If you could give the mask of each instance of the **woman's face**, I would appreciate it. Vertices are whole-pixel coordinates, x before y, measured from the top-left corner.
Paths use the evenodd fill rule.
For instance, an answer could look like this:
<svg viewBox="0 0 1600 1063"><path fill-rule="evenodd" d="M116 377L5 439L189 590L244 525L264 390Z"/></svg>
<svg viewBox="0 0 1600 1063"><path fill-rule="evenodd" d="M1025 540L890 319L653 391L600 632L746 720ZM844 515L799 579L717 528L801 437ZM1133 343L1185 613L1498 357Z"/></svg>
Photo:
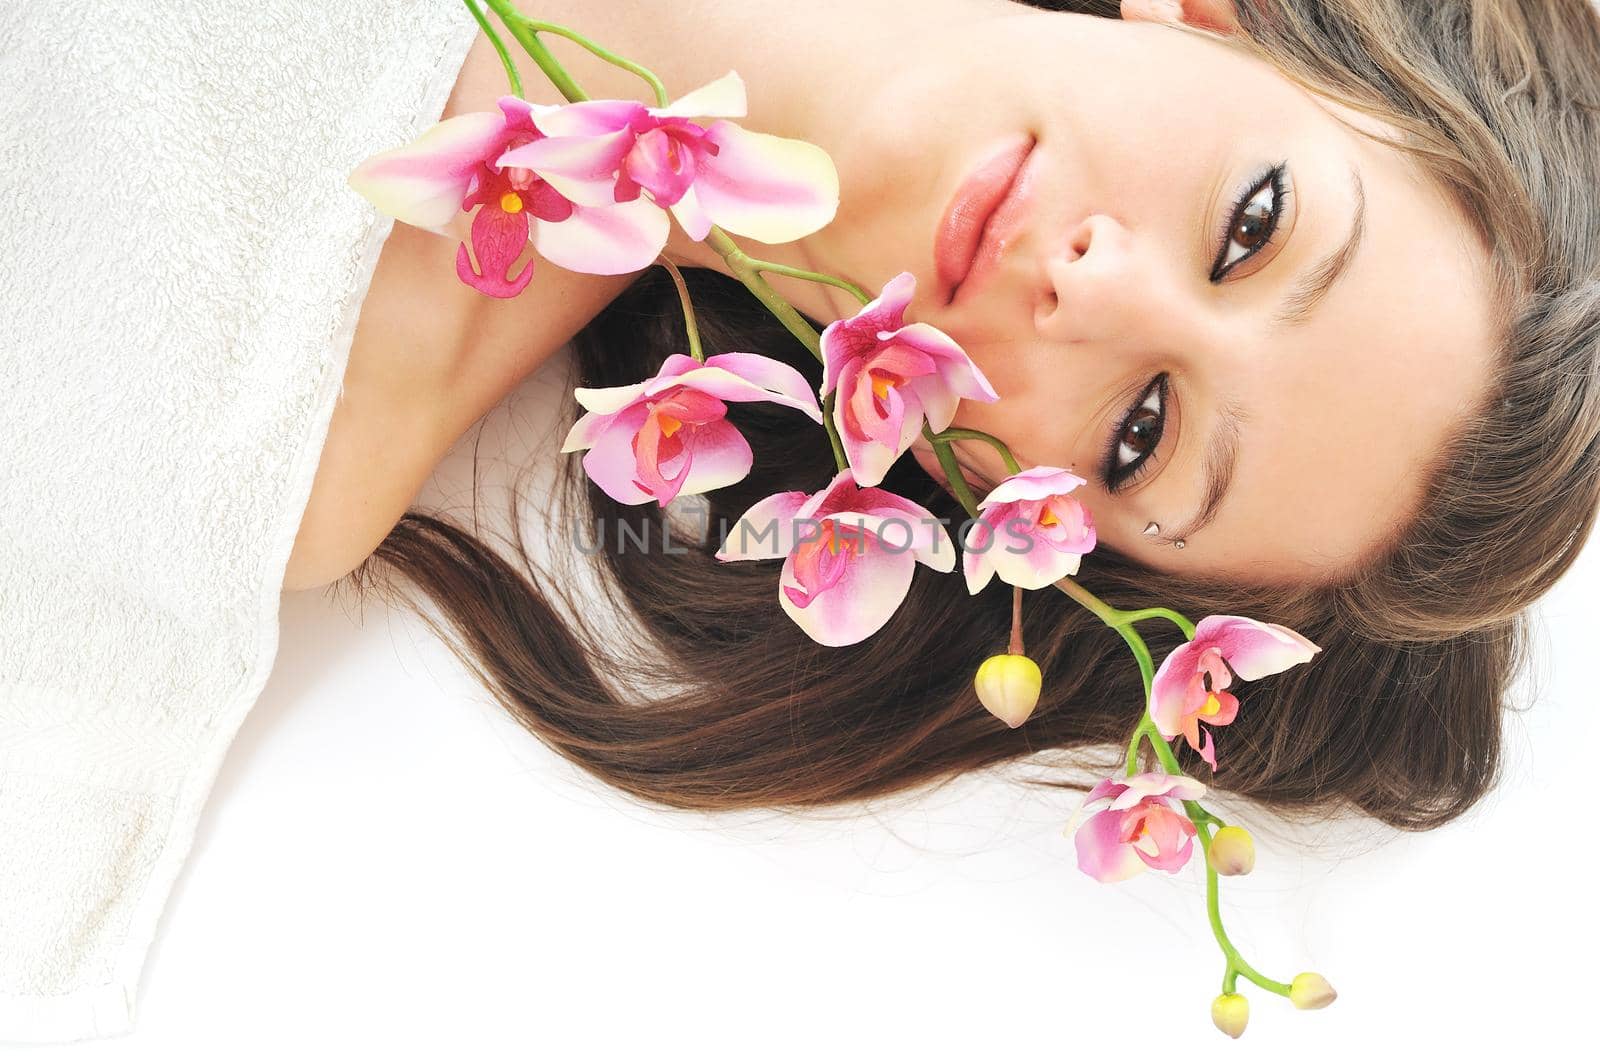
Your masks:
<svg viewBox="0 0 1600 1063"><path fill-rule="evenodd" d="M1486 253L1464 219L1404 156L1347 130L1328 105L1223 41L1180 25L1047 13L1001 3L970 23L909 40L853 116L859 132L835 157L844 193L836 222L806 241L817 268L879 283L908 268L918 279L907 319L927 321L954 336L1001 394L999 403L962 402L954 423L1000 436L1022 463L1065 466L1090 482L1077 493L1093 513L1101 541L1159 570L1208 572L1256 582L1322 581L1355 565L1414 512L1421 471L1486 385L1494 351ZM945 303L934 263L935 228L962 177L999 146L1033 135L1020 219L994 267ZM957 448L965 467L992 485L1007 473L991 448L965 440ZM1234 454L1225 494L1208 506L1208 484L1222 453ZM1301 289L1337 268L1338 278L1313 305ZM938 466L920 437L916 457L936 476Z"/></svg>

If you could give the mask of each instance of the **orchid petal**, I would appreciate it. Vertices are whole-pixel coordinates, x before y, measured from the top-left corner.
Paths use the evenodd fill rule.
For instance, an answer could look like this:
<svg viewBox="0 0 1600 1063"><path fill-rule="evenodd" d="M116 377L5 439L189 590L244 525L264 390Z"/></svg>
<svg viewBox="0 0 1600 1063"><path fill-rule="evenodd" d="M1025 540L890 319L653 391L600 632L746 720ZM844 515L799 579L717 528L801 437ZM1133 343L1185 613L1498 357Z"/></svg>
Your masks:
<svg viewBox="0 0 1600 1063"><path fill-rule="evenodd" d="M810 394L809 386L796 369L778 362L766 366L749 360L772 361L757 355L739 355L735 356L717 355L709 357L703 366L698 365L678 378L678 382L727 401L768 401L802 410L810 414L815 411L814 420L821 421L821 411ZM746 377L734 367L747 368L783 387L783 391L769 390ZM786 370L794 375L791 380L780 372Z"/></svg>
<svg viewBox="0 0 1600 1063"><path fill-rule="evenodd" d="M896 517L909 527L909 536L902 540L897 534L893 541L906 544L917 560L940 572L954 571L956 553L953 539L938 517L929 510L908 498L876 487L863 487L857 494L854 504L860 509L885 520Z"/></svg>
<svg viewBox="0 0 1600 1063"><path fill-rule="evenodd" d="M1171 651L1159 666L1152 680L1148 711L1152 721L1164 738L1170 739L1180 732L1182 716L1186 713L1187 690L1190 677L1194 674L1194 661L1198 656L1198 651L1193 642L1185 642Z"/></svg>
<svg viewBox="0 0 1600 1063"><path fill-rule="evenodd" d="M1116 808L1129 807L1146 797L1170 797L1182 800L1197 800L1204 796L1207 788L1201 781L1185 775L1174 775L1158 770L1131 775L1121 780L1127 789L1118 794L1111 807Z"/></svg>
<svg viewBox="0 0 1600 1063"><path fill-rule="evenodd" d="M592 446L608 426L611 419L609 415L586 412L578 418L569 430L559 452L566 453Z"/></svg>
<svg viewBox="0 0 1600 1063"><path fill-rule="evenodd" d="M648 112L646 106L634 100L604 99L580 101L536 109L534 121L539 130L549 137L601 137L629 127L635 119Z"/></svg>
<svg viewBox="0 0 1600 1063"><path fill-rule="evenodd" d="M643 404L631 407L615 417L584 454L582 463L586 473L607 495L625 504L637 504L652 500L653 496L634 483L639 466L633 447L633 439L650 413Z"/></svg>
<svg viewBox="0 0 1600 1063"><path fill-rule="evenodd" d="M904 600L911 583L916 563L910 553L884 550L869 542L862 551L845 564L837 583L816 596L806 607L797 606L786 591L789 586L798 586L793 553L786 560L780 580L779 603L792 620L816 642L828 646L850 645L866 639L883 627Z"/></svg>
<svg viewBox="0 0 1600 1063"><path fill-rule="evenodd" d="M614 414L631 405L645 395L648 381L629 384L595 388L577 386L573 390L574 399L585 409L595 414Z"/></svg>
<svg viewBox="0 0 1600 1063"><path fill-rule="evenodd" d="M1187 818L1163 805L1156 805L1146 812L1144 823L1149 838L1155 845L1157 853L1153 856L1138 846L1131 846L1132 851L1149 867L1169 872L1176 872L1186 864L1192 853L1192 838L1195 828Z"/></svg>
<svg viewBox="0 0 1600 1063"><path fill-rule="evenodd" d="M668 208L688 236L695 241L702 241L708 234L713 222L700 203L695 191L695 187L691 185L680 199Z"/></svg>
<svg viewBox="0 0 1600 1063"><path fill-rule="evenodd" d="M981 518L969 524L963 540L963 574L970 595L976 595L988 584L995 574L995 564L992 556L996 535L995 531L986 518Z"/></svg>
<svg viewBox="0 0 1600 1063"><path fill-rule="evenodd" d="M571 217L559 223L536 222L534 233L534 244L539 254L554 265L573 272L600 275L619 275L643 270L653 262L666 244L670 228L667 216L660 208L642 198L634 201L603 207L576 206Z"/></svg>
<svg viewBox="0 0 1600 1063"><path fill-rule="evenodd" d="M676 142L672 132L663 127L642 133L624 161L624 170L631 181L648 190L658 206L665 208L681 199L696 176L695 154L686 144Z"/></svg>
<svg viewBox="0 0 1600 1063"><path fill-rule="evenodd" d="M859 504L865 503L869 508L830 511L824 515L835 522L837 537L842 541L852 541L867 547L894 553L905 553L939 571L948 572L954 568L954 548L945 530L933 514L907 499L876 489L869 489L875 494L900 500L901 505L893 505L865 497L867 491L860 492L855 500Z"/></svg>
<svg viewBox="0 0 1600 1063"><path fill-rule="evenodd" d="M753 464L753 453L747 440L734 425L724 419L703 426L696 430L689 459L691 472L679 491L688 494L697 494L731 485L740 481L748 474Z"/></svg>
<svg viewBox="0 0 1600 1063"><path fill-rule="evenodd" d="M1007 584L1029 590L1041 589L1077 572L1082 558L1080 553L1058 549L1048 542L1032 537L1028 538L1028 548L1020 552L1016 548L1015 536L1010 542L1001 542L997 550L992 547L990 552L995 554L992 563L996 574Z"/></svg>
<svg viewBox="0 0 1600 1063"><path fill-rule="evenodd" d="M859 438L840 429L840 435L849 468L854 472L859 483L870 486L880 483L899 456L894 449L874 440ZM836 423L843 417L836 405L835 411Z"/></svg>
<svg viewBox="0 0 1600 1063"><path fill-rule="evenodd" d="M996 402L999 397L986 377L967 353L949 336L931 324L924 322L913 322L900 328L889 342L910 346L925 352L937 361L936 378L939 386L960 397L977 401ZM943 426L935 426L937 432L949 426L947 421Z"/></svg>
<svg viewBox="0 0 1600 1063"><path fill-rule="evenodd" d="M358 164L346 179L349 186L369 200L381 213L421 228L439 231L459 213L473 177L505 130L505 118L498 112L463 113L436 123L410 143L372 155Z"/></svg>
<svg viewBox="0 0 1600 1063"><path fill-rule="evenodd" d="M1122 842L1122 823L1125 812L1101 811L1075 832L1074 838L1079 869L1102 883L1112 883L1127 880L1139 874L1146 868L1135 848Z"/></svg>
<svg viewBox="0 0 1600 1063"><path fill-rule="evenodd" d="M993 505L1030 499L1040 499L1059 494L1067 494L1076 488L1084 485L1088 481L1062 468L1050 466L1032 466L1008 477L987 494L979 503L980 510Z"/></svg>
<svg viewBox="0 0 1600 1063"><path fill-rule="evenodd" d="M700 206L713 223L730 232L770 244L788 243L817 231L834 219L839 201L839 177L830 156L820 148L803 141L748 131L723 118L707 128L706 139L718 147L717 154L703 158L694 186Z"/></svg>
<svg viewBox="0 0 1600 1063"><path fill-rule="evenodd" d="M714 555L719 561L762 560L788 556L795 549L799 535L796 524L811 496L805 491L790 491L769 495L753 505L740 516L726 537L724 544Z"/></svg>
<svg viewBox="0 0 1600 1063"><path fill-rule="evenodd" d="M744 116L747 112L747 97L744 83L737 73L731 70L722 76L683 95L665 107L649 108L649 113L657 117L717 117L728 118Z"/></svg>
<svg viewBox="0 0 1600 1063"><path fill-rule="evenodd" d="M1126 789L1126 785L1117 777L1108 777L1100 781L1085 794L1079 805L1065 827L1063 833L1068 835L1072 834L1084 816L1100 811L1107 807L1112 799Z"/></svg>
<svg viewBox="0 0 1600 1063"><path fill-rule="evenodd" d="M1197 624L1194 641L1204 646L1214 645L1219 648L1235 674L1247 681L1282 672L1295 665L1308 662L1321 648L1283 625L1261 622L1242 616L1214 615L1205 618Z"/></svg>
<svg viewBox="0 0 1600 1063"><path fill-rule="evenodd" d="M499 167L520 167L533 171L574 203L590 206L609 206L615 202L615 174L634 146L637 138L632 129L624 128L614 132L595 136L548 136L508 150L494 160Z"/></svg>
<svg viewBox="0 0 1600 1063"><path fill-rule="evenodd" d="M769 395L763 396L769 401L780 402L805 412L820 425L822 418L820 406L811 385L801 373L794 367L770 357L746 352L727 352L707 357L705 366L724 369L763 390L785 398L787 402Z"/></svg>
<svg viewBox="0 0 1600 1063"><path fill-rule="evenodd" d="M534 262L526 262L515 278L508 280L505 274L528 245L529 216L521 210L509 214L495 203L485 203L477 209L471 228L471 245L479 263L475 270L466 243L459 244L456 261L456 272L461 281L487 295L498 298L511 298L521 293L531 281L534 269Z"/></svg>

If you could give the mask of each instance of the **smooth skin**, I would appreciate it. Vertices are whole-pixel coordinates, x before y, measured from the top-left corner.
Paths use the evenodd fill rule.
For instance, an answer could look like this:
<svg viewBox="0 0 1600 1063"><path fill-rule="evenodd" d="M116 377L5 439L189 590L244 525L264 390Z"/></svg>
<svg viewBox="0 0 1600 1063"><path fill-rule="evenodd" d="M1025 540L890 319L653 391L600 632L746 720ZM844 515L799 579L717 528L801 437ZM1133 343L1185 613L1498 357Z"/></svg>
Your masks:
<svg viewBox="0 0 1600 1063"><path fill-rule="evenodd" d="M642 9L621 0L524 0L521 10L576 29L655 70L675 96L735 69L746 79L750 129L812 141L831 153L841 176L841 209L829 227L788 246L739 241L756 256L849 278L872 292L905 269L919 282L907 318L930 322L960 341L1002 396L998 403L963 402L954 424L1001 436L1022 463L1064 466L1090 481L1076 493L1094 514L1100 540L1158 570L1206 572L1246 582L1319 582L1351 572L1416 510L1424 469L1488 385L1497 343L1487 252L1466 216L1405 157L1348 129L1385 127L1309 93L1228 43L1236 25L1230 0L1123 0L1123 21L1040 11L1002 0L740 0L699 0ZM460 284L453 272L454 243L396 222L364 303L340 401L285 581L287 590L321 586L354 569L387 534L452 444L633 279L571 274L536 258L536 281L516 300L493 300ZM1028 219L990 274L944 306L933 263L934 228L959 182L983 157L1020 133L1037 138ZM1202 505L1207 447L1226 410L1238 414L1236 476L1208 526L1177 548L1170 538ZM1294 288L1347 239L1357 202L1353 174L1360 175L1364 232L1332 290L1293 324L1276 320ZM472 48L444 115L491 109L506 85L497 57L482 36ZM594 97L643 97L640 82L558 39L550 47ZM1120 463L1145 462L1136 481L1113 493L1101 485L1104 444L1161 373L1169 388L1121 437ZM773 286L803 312L826 323L857 308L840 290L775 276ZM980 492L1007 471L990 447L965 441L956 449ZM666 254L676 264L728 271L721 258L674 227ZM530 100L562 102L527 58L519 63ZM1282 198L1253 180L1278 162L1288 163ZM1235 199L1253 193L1256 224L1230 227ZM912 455L937 478L938 466L920 437ZM1232 271L1213 283L1219 252ZM830 48L796 47L825 35ZM1272 239L1259 239L1276 210Z"/></svg>

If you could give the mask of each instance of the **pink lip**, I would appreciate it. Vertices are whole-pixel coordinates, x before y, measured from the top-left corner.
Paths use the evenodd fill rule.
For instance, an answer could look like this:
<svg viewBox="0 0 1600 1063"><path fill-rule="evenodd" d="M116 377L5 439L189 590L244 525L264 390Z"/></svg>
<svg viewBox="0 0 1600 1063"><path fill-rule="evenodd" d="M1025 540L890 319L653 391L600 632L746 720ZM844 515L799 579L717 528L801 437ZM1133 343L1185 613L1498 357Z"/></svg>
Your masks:
<svg viewBox="0 0 1600 1063"><path fill-rule="evenodd" d="M964 178L945 210L937 232L934 254L937 274L946 306L953 301L963 282L976 273L982 274L991 266L1019 217L1021 182L1017 179L1036 142L1034 137L1026 134L988 157ZM991 231L1004 227L1008 232Z"/></svg>

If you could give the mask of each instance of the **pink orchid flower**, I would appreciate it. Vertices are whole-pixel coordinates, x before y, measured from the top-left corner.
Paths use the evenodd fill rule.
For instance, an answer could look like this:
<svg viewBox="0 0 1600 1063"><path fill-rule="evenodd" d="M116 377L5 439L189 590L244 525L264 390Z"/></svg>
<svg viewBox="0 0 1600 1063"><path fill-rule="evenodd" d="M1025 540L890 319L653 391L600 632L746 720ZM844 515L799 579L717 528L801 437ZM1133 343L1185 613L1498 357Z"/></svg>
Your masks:
<svg viewBox="0 0 1600 1063"><path fill-rule="evenodd" d="M836 320L824 329L820 341L825 364L821 396L839 388L833 416L848 460L862 486L876 485L919 434L924 417L935 433L949 427L961 397L993 403L999 397L973 361L951 337L927 322L904 323L903 314L914 293L915 276L904 271L889 281L880 294L852 317Z"/></svg>
<svg viewBox="0 0 1600 1063"><path fill-rule="evenodd" d="M548 137L510 150L498 161L534 170L574 202L594 205L638 201L643 190L658 209L670 209L691 239L704 240L712 225L766 243L787 243L819 230L835 217L839 197L838 174L828 153L807 142L748 131L726 118L746 115L745 86L733 71L661 107L650 107L633 100L592 100L567 104L539 114L538 125ZM690 119L695 115L719 118L707 127Z"/></svg>
<svg viewBox="0 0 1600 1063"><path fill-rule="evenodd" d="M1089 791L1064 831L1074 837L1080 869L1104 884L1133 878L1148 866L1171 873L1180 870L1190 858L1196 828L1175 802L1199 799L1206 791L1205 785L1191 777L1154 771L1121 778L1106 778ZM1078 829L1080 818L1090 813L1089 821Z"/></svg>
<svg viewBox="0 0 1600 1063"><path fill-rule="evenodd" d="M917 561L943 573L954 569L954 545L939 519L920 505L879 487L860 488L848 467L821 490L809 495L803 491L780 492L762 499L744 513L715 556L722 561L785 558L779 581L781 607L811 638L822 645L841 646L860 642L883 627L908 593Z"/></svg>
<svg viewBox="0 0 1600 1063"><path fill-rule="evenodd" d="M1199 729L1200 722L1219 727L1234 722L1238 709L1238 698L1225 691L1235 675L1248 681L1284 671L1291 667L1309 661L1320 648L1289 628L1240 616L1210 615L1198 622L1193 639L1178 646L1166 657L1153 677L1148 713L1163 737L1169 739L1181 734L1215 772L1217 765L1211 732Z"/></svg>
<svg viewBox="0 0 1600 1063"><path fill-rule="evenodd" d="M471 227L471 245L479 267L474 268L465 242L457 248L457 273L463 282L490 296L507 299L520 293L531 280L533 263L527 263L513 279L505 275L533 236L534 247L543 258L567 270L593 274L620 274L647 268L664 246L669 227L665 216L647 204L577 205L532 170L498 162L507 151L544 138L534 121L539 112L555 109L506 94L498 100L500 110L459 114L435 124L411 143L373 155L360 163L348 177L348 183L387 216L444 235L457 213L478 208Z"/></svg>
<svg viewBox="0 0 1600 1063"><path fill-rule="evenodd" d="M1095 526L1087 508L1068 493L1088 481L1059 467L1035 466L1007 477L979 503L979 518L970 524L963 541L963 570L970 595L979 593L996 573L1006 583L1026 589L1039 589L1077 572L1082 557L1097 545Z"/></svg>
<svg viewBox="0 0 1600 1063"><path fill-rule="evenodd" d="M821 425L821 410L807 380L791 366L758 354L731 352L707 357L703 365L685 354L670 354L653 377L635 384L601 388L574 388L574 395L587 412L572 426L561 448L562 453L588 448L582 463L587 473L610 497L629 505L655 500L663 507L680 493L697 494L737 482L750 472L754 456L744 436L726 419L727 402L769 401L801 410Z"/></svg>

